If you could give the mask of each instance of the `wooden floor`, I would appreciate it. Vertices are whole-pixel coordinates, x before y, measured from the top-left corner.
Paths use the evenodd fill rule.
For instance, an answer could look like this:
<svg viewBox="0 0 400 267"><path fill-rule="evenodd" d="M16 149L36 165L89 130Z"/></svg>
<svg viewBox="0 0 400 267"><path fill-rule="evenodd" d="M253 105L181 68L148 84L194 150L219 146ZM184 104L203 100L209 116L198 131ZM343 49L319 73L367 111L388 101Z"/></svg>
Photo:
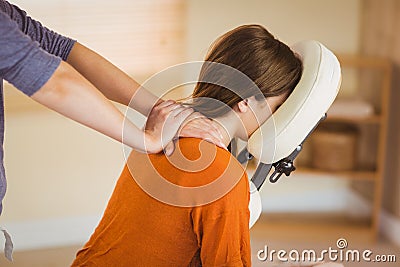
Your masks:
<svg viewBox="0 0 400 267"><path fill-rule="evenodd" d="M14 261L11 263L6 260L2 254L0 257L0 266L3 267L64 267L69 266L74 258L77 251L80 247L80 245L76 245L77 246L44 249L43 250L21 251L14 252L13 257Z"/></svg>
<svg viewBox="0 0 400 267"><path fill-rule="evenodd" d="M300 251L308 249L318 251L331 248L337 249L336 244L337 238L330 237L308 240L307 238L297 239L278 238L279 233L272 234L265 230L265 225L258 223L251 229L252 262L254 267L291 266L297 266L281 262L260 261L257 257L257 252L264 249L267 245L269 250L278 250L283 249L288 252L294 249ZM14 253L14 262L10 263L0 254L0 267L62 267L69 266L81 245L76 246L53 248L31 251L18 251ZM374 255L380 254L383 255L395 255L397 259L397 263L355 262L342 262L345 267L396 267L400 267L400 249L386 241L381 239L374 243L356 242L352 241L348 243L348 248L361 250L368 249L373 251Z"/></svg>
<svg viewBox="0 0 400 267"><path fill-rule="evenodd" d="M288 255L291 251L296 250L301 255L303 251L314 250L317 256L321 255L321 251L330 249L339 251L337 254L340 258L340 251L342 251L344 261L338 260L330 260L327 254L324 258L325 262L334 262L342 264L347 267L400 267L400 248L379 237L371 239L366 232L355 228L338 227L339 231L332 231L333 227L322 228L316 225L307 225L307 228L300 224L295 227L283 224L281 225L264 220L261 217L251 230L252 266L257 267L310 266L305 264L297 264L279 261L275 252L274 261L270 262L270 258L264 261L259 260L257 255L260 250L266 251L267 247L269 252L274 251L284 250ZM362 260L362 253L366 250L371 250L373 254L370 257L371 259L378 255L389 256L394 255L397 261L389 263L366 262ZM361 256L361 261L353 261L350 253L350 261L345 260L347 251L355 251L359 251ZM342 250L338 248L337 243L339 239L347 243L347 247L343 248ZM265 257L265 253L260 255Z"/></svg>

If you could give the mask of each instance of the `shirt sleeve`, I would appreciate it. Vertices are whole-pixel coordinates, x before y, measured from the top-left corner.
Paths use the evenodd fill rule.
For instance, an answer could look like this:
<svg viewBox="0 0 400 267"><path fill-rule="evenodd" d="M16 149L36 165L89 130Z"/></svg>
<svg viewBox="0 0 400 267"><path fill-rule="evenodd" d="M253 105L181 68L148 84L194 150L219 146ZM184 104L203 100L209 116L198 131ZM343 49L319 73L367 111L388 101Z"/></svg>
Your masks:
<svg viewBox="0 0 400 267"><path fill-rule="evenodd" d="M39 44L23 33L18 27L17 23L11 20L9 16L0 10L0 67L0 78L4 79L29 96L33 94L45 84L52 75L61 62L60 58L48 53L39 47Z"/></svg>
<svg viewBox="0 0 400 267"><path fill-rule="evenodd" d="M226 195L222 198L214 202L203 207L197 207L192 216L194 231L196 235L200 249L200 255L202 266L251 266L251 255L249 229L249 212L248 208L249 198L249 189L247 177L244 175L238 184Z"/></svg>
<svg viewBox="0 0 400 267"><path fill-rule="evenodd" d="M42 49L55 56L59 57L65 61L68 57L71 50L76 41L61 35L45 27L39 22L33 19L27 15L25 11L16 6L11 4L4 0L0 0L0 10L7 14L11 19L17 23L18 27L22 32L30 37L33 41L37 41Z"/></svg>

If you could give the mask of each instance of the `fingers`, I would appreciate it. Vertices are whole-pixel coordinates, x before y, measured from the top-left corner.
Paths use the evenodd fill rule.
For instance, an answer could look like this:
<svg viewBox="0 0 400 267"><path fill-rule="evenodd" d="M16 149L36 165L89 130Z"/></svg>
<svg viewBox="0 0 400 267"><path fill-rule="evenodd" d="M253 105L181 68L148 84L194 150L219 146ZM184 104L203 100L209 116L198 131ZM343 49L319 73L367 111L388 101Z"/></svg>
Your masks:
<svg viewBox="0 0 400 267"><path fill-rule="evenodd" d="M183 108L183 106L179 104L172 101L168 104L167 105L157 106L157 110L163 115L167 116L171 114L169 113L176 112L175 110L179 110ZM168 102L167 100L166 102Z"/></svg>
<svg viewBox="0 0 400 267"><path fill-rule="evenodd" d="M170 141L165 147L164 149L164 153L166 156L170 156L173 152L175 149L174 141Z"/></svg>
<svg viewBox="0 0 400 267"><path fill-rule="evenodd" d="M197 113L201 116L197 117L200 119L196 120L201 124L201 127L205 127L209 128L215 132L219 134L218 135L221 139L223 138L222 134L218 128L211 123L211 120L204 116L200 113L196 112Z"/></svg>
<svg viewBox="0 0 400 267"><path fill-rule="evenodd" d="M180 137L194 137L198 138L203 139L218 146L222 148L227 149L225 145L222 141L221 138L215 136L215 134L211 134L211 132L204 129L205 128L199 128L195 127L193 128L187 129L183 129L179 134Z"/></svg>
<svg viewBox="0 0 400 267"><path fill-rule="evenodd" d="M201 138L225 149L227 148L222 141L223 137L217 126L208 118L190 108L184 106L171 100L167 100L160 103L153 108L148 117L145 127L145 131L151 136L153 140L160 140L158 145L162 147L164 143L164 151L166 155L171 155L174 150L174 143L170 141L176 137L179 129L179 136L184 137L190 137ZM188 119L189 122L183 125L184 121Z"/></svg>
<svg viewBox="0 0 400 267"><path fill-rule="evenodd" d="M222 134L219 129L215 126L214 125L211 120L202 115L194 118L187 123L186 123L182 129L180 136L190 136L190 132L196 130L200 132L204 132L208 135L212 135L213 139L219 141L221 141L223 138ZM212 142L215 143L217 142Z"/></svg>
<svg viewBox="0 0 400 267"><path fill-rule="evenodd" d="M193 109L184 106L172 100L168 100L161 103L154 107L155 110L166 117L172 116L172 117L182 121L188 117L188 116L194 112Z"/></svg>
<svg viewBox="0 0 400 267"><path fill-rule="evenodd" d="M179 106L172 110L170 114L170 116L171 116L179 120L182 120L182 122L190 115L194 112L192 108L188 108L181 105L179 105Z"/></svg>
<svg viewBox="0 0 400 267"><path fill-rule="evenodd" d="M218 142L222 140L222 137L219 131L205 123L206 124L201 124L189 126L183 131L181 136L189 137L191 133L192 132L196 132L199 136L198 137L202 138L209 137L213 140L216 140L212 143L214 143ZM202 136L201 133L204 133Z"/></svg>
<svg viewBox="0 0 400 267"><path fill-rule="evenodd" d="M208 118L204 116L204 115L199 112L195 112L192 114L192 118L193 120L200 119L208 119Z"/></svg>
<svg viewBox="0 0 400 267"><path fill-rule="evenodd" d="M208 137L204 138L204 140L205 140L226 150L228 150L227 146L221 141L217 141L215 138L206 138Z"/></svg>
<svg viewBox="0 0 400 267"><path fill-rule="evenodd" d="M176 103L175 101L171 100L166 100L168 101L164 101L154 106L155 107L157 107L161 109L162 108L166 107L175 103Z"/></svg>
<svg viewBox="0 0 400 267"><path fill-rule="evenodd" d="M222 134L218 128L212 124L210 119L206 118L202 119L198 119L199 125L199 127L203 129L207 129L214 137L218 139L222 139L223 138Z"/></svg>

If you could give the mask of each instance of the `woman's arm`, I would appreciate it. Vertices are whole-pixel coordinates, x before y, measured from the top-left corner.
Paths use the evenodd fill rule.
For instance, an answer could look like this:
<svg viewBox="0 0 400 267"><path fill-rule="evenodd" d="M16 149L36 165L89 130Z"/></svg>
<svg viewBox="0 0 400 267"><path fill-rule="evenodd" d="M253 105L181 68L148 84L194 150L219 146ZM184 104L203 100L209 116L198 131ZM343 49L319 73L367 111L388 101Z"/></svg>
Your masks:
<svg viewBox="0 0 400 267"><path fill-rule="evenodd" d="M193 229L199 244L201 244L200 255L202 266L229 266L236 267L251 266L251 255L249 225L249 212L248 208L249 198L249 191L248 178L241 166L237 163L230 164L225 162L232 160L230 157L221 156L229 153L219 153L215 158L213 164L208 168L215 168L217 174L219 169L225 169L225 173L229 175L232 182L240 178L236 185L220 199L203 206L196 207L192 213L192 219ZM216 179L223 179L221 176Z"/></svg>
<svg viewBox="0 0 400 267"><path fill-rule="evenodd" d="M171 101L162 103L159 121L165 122L157 125L164 125L166 121L169 125L164 129L161 127L154 127L143 132L128 120L124 120L123 114L102 94L89 82L74 69L65 62L61 62L59 66L49 80L35 93L31 97L40 103L58 112L67 117L87 126L129 146L137 150L153 153L159 152L174 136L182 123L193 111L183 107Z"/></svg>

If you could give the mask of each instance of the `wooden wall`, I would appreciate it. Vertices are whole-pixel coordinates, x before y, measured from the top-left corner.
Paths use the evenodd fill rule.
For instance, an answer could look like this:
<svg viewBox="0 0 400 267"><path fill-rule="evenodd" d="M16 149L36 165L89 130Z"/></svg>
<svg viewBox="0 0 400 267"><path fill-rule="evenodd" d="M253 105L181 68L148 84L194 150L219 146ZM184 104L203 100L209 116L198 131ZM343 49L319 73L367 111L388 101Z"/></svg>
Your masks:
<svg viewBox="0 0 400 267"><path fill-rule="evenodd" d="M388 148L386 158L387 158L383 197L383 204L385 209L394 215L400 216L400 102L400 36L399 32L400 26L400 1L396 0L383 0L379 1L373 0L362 0L361 35L360 50L362 54L369 55L386 57L392 60L394 64L393 75L393 80L391 92L390 111L388 135L388 140L387 144Z"/></svg>

